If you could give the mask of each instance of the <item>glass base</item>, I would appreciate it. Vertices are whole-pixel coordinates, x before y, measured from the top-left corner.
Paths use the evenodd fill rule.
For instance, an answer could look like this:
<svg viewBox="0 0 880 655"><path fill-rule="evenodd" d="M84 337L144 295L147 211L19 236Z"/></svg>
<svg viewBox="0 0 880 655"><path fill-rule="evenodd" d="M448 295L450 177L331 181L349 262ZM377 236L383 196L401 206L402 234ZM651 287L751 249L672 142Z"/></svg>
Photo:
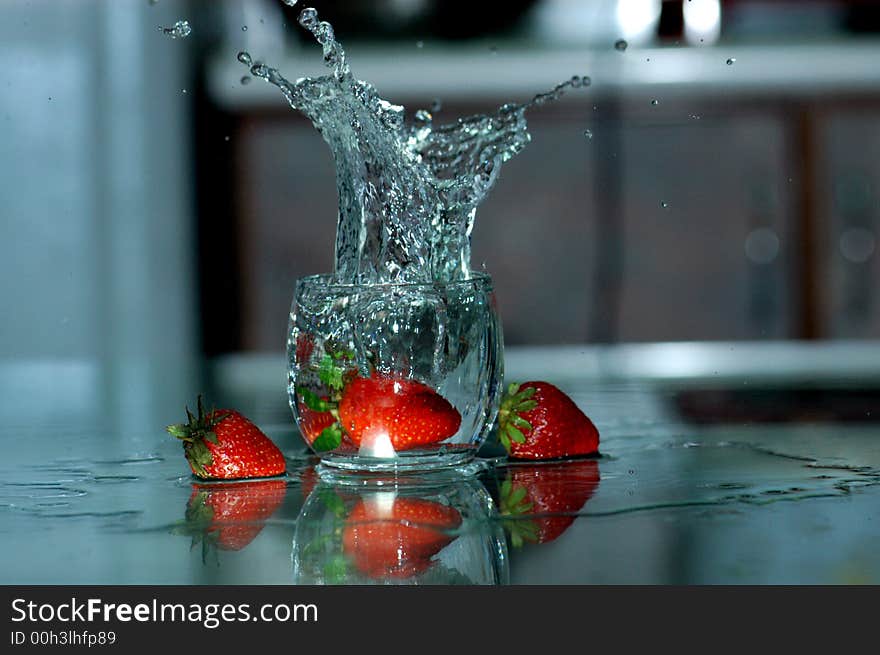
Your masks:
<svg viewBox="0 0 880 655"><path fill-rule="evenodd" d="M389 459L380 458L358 457L330 454L323 456L315 469L321 478L336 484L371 485L381 486L385 484L433 482L446 482L464 477L472 477L488 469L488 463L475 458L475 451L451 453L419 455Z"/></svg>

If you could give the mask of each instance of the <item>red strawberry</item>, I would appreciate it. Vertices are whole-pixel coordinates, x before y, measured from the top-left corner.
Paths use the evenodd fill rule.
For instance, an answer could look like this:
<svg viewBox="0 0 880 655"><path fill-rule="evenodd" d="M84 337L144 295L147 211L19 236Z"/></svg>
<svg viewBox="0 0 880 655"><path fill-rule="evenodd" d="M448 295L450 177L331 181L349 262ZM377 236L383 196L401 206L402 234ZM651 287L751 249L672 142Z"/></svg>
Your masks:
<svg viewBox="0 0 880 655"><path fill-rule="evenodd" d="M411 577L428 569L432 563L431 558L456 538L449 532L461 525L462 517L456 509L427 499L399 497L386 493L359 500L347 518L343 534L343 549L358 570L372 578L388 578L401 579Z"/></svg>
<svg viewBox="0 0 880 655"><path fill-rule="evenodd" d="M330 411L317 411L310 408L304 404L300 404L298 408L299 416L299 429L311 445L316 440L324 430L336 423L337 419ZM326 402L328 398L322 399Z"/></svg>
<svg viewBox="0 0 880 655"><path fill-rule="evenodd" d="M547 459L597 453L599 441L599 433L591 421L566 394L552 384L532 381L519 385L511 383L502 402L499 414L499 439L511 457L525 459Z"/></svg>
<svg viewBox="0 0 880 655"><path fill-rule="evenodd" d="M387 437L396 452L439 442L453 436L460 427L461 415L450 403L431 388L417 381L393 377L374 376L369 378L357 377L346 385L338 408L340 423L355 446L371 445L377 440Z"/></svg>
<svg viewBox="0 0 880 655"><path fill-rule="evenodd" d="M594 493L600 482L598 462L592 458L553 463L530 464L511 466L509 474L500 487L500 513L511 519L505 521L513 546L520 546L523 542L544 543L556 539L573 523L577 514Z"/></svg>
<svg viewBox="0 0 880 655"><path fill-rule="evenodd" d="M283 455L276 445L254 424L238 412L231 410L215 410L205 413L199 396L198 405L198 416L193 416L187 407L188 423L168 426L166 431L183 441L183 447L191 469L196 476L205 479L231 479L265 477L283 474L286 469L286 463Z"/></svg>
<svg viewBox="0 0 880 655"><path fill-rule="evenodd" d="M175 532L190 534L194 544L202 542L204 557L211 548L239 551L253 541L263 528L266 520L278 510L285 497L287 486L285 480L265 480L231 484L194 484L187 506L185 523Z"/></svg>

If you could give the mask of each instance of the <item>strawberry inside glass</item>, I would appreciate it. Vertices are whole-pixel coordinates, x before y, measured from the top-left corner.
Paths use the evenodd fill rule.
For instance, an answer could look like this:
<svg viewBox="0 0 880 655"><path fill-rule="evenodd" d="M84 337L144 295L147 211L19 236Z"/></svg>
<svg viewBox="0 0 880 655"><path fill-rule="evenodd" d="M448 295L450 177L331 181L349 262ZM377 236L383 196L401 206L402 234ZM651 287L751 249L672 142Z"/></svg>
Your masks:
<svg viewBox="0 0 880 655"><path fill-rule="evenodd" d="M291 318L288 346L290 402L304 440L324 463L341 469L375 471L428 469L463 464L472 458L492 427L500 404L501 335L489 276L475 273L471 279L444 283L351 285L334 283L328 275L305 278L298 283Z"/></svg>

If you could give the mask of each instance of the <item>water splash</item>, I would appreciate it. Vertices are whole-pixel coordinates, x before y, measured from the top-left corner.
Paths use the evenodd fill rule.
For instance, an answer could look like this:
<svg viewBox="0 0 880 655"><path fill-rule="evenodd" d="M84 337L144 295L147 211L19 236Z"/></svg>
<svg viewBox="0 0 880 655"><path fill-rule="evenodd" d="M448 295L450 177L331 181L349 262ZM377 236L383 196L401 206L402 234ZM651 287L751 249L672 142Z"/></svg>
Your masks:
<svg viewBox="0 0 880 655"><path fill-rule="evenodd" d="M192 30L190 23L186 20L179 20L171 27L160 28L164 34L174 39L185 38L191 34Z"/></svg>
<svg viewBox="0 0 880 655"><path fill-rule="evenodd" d="M505 104L492 114L470 116L449 124L435 125L430 111L417 111L411 124L406 124L404 108L384 100L372 85L352 76L343 50L328 22L320 20L316 9L307 6L299 14L299 24L311 33L323 49L324 62L331 74L289 82L278 70L255 60L246 52L239 52L238 60L250 68L250 73L278 87L291 107L307 115L329 145L335 161L339 208L335 253L335 278L344 283L427 282L469 278L470 271L470 237L477 208L495 183L502 164L521 151L530 140L525 119L526 110L559 98L567 89L590 86L590 77L576 76L522 104Z"/></svg>

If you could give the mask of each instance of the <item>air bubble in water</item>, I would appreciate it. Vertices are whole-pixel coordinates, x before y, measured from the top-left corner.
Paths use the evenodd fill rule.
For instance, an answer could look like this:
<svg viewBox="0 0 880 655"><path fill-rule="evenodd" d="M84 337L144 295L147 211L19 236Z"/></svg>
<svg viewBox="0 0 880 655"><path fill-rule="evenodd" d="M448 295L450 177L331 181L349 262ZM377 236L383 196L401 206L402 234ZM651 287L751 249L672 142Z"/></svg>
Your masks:
<svg viewBox="0 0 880 655"><path fill-rule="evenodd" d="M252 66L252 59L249 53L245 51L240 51L237 56L238 61L248 66Z"/></svg>
<svg viewBox="0 0 880 655"><path fill-rule="evenodd" d="M282 0L282 2L286 5L290 7L294 7L297 4L298 0Z"/></svg>
<svg viewBox="0 0 880 655"><path fill-rule="evenodd" d="M416 47L420 49L422 49L424 46L424 41L420 40L416 42Z"/></svg>
<svg viewBox="0 0 880 655"><path fill-rule="evenodd" d="M726 60L726 64L728 65L732 65L736 62L736 58L729 58Z"/></svg>
<svg viewBox="0 0 880 655"><path fill-rule="evenodd" d="M628 42L623 39L618 39L614 44L614 48L619 51L622 52L626 50L628 46Z"/></svg>
<svg viewBox="0 0 880 655"><path fill-rule="evenodd" d="M244 32L248 31L248 27L247 25L243 25L241 28L242 31Z"/></svg>
<svg viewBox="0 0 880 655"><path fill-rule="evenodd" d="M191 26L187 20L179 20L171 27L160 28L164 34L174 39L187 37L191 34L192 30Z"/></svg>
<svg viewBox="0 0 880 655"><path fill-rule="evenodd" d="M653 106L657 106L659 104L659 100L655 99L652 99L651 101L651 105Z"/></svg>
<svg viewBox="0 0 880 655"><path fill-rule="evenodd" d="M588 129L586 129L583 134L586 138L591 140L594 136L592 130Z"/></svg>
<svg viewBox="0 0 880 655"><path fill-rule="evenodd" d="M666 209L669 207L669 203L665 201L661 201L660 203L660 207L664 209Z"/></svg>
<svg viewBox="0 0 880 655"><path fill-rule="evenodd" d="M252 80L253 79L249 76L242 76L240 80L241 85L245 85L249 84Z"/></svg>
<svg viewBox="0 0 880 655"><path fill-rule="evenodd" d="M442 108L442 102L439 98L435 98L432 102L430 108L431 113L439 112Z"/></svg>

